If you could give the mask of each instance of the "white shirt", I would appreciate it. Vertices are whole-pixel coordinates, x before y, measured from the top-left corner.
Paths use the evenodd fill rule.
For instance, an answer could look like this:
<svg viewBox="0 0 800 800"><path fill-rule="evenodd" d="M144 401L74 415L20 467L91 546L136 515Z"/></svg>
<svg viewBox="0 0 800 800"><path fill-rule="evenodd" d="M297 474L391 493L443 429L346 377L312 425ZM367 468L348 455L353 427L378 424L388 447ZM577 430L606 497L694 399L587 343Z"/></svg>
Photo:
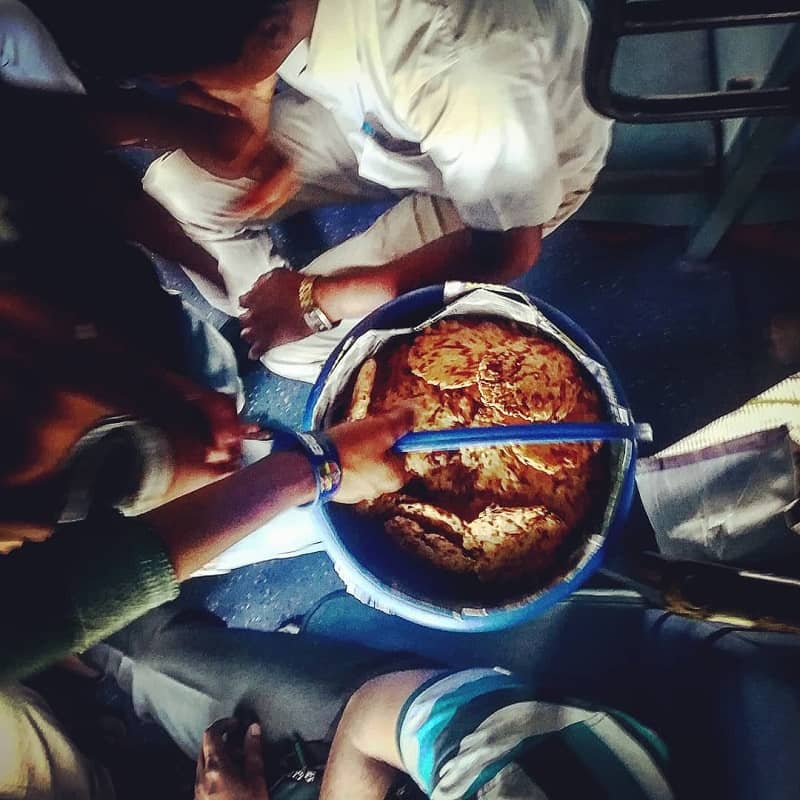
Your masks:
<svg viewBox="0 0 800 800"><path fill-rule="evenodd" d="M52 37L36 16L22 3L17 0L0 0L0 81L23 88L80 93L85 93L82 83L69 67Z"/></svg>
<svg viewBox="0 0 800 800"><path fill-rule="evenodd" d="M361 177L392 189L422 192L452 199L465 225L480 229L499 230L549 223L568 195L586 195L603 164L610 141L610 123L589 108L583 94L582 75L589 16L578 0L320 0L311 39L299 44L279 69L281 78L331 111L357 158Z"/></svg>

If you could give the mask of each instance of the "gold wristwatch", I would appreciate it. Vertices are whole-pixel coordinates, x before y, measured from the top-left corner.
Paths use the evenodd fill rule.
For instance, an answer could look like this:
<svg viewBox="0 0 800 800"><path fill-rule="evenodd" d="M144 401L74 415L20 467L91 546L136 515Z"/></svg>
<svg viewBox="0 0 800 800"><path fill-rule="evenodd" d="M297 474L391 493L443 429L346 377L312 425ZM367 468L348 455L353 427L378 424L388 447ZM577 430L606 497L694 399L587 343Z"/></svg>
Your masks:
<svg viewBox="0 0 800 800"><path fill-rule="evenodd" d="M318 276L303 278L299 287L299 305L305 321L309 328L315 332L320 332L331 330L334 326L330 319L326 315L315 303L313 297L313 288Z"/></svg>

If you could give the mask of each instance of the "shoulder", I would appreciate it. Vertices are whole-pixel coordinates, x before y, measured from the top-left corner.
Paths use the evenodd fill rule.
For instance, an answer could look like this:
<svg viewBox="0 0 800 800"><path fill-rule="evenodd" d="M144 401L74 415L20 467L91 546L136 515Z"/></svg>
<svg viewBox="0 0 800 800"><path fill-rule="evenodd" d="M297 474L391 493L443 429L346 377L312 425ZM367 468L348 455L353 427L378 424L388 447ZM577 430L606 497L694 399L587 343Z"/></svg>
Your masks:
<svg viewBox="0 0 800 800"><path fill-rule="evenodd" d="M413 56L435 43L442 47L451 48L455 53L497 42L516 38L520 41L542 38L563 42L573 30L585 31L588 23L588 15L581 0L471 0L373 0L372 6L381 31L388 43L392 38L402 45L407 55Z"/></svg>
<svg viewBox="0 0 800 800"><path fill-rule="evenodd" d="M428 106L479 92L482 106L508 94L519 96L529 90L551 84L574 55L582 55L588 26L586 12L579 0L508 0L502 3L487 0L378 0L379 34L386 78L393 90L400 114L412 114L416 105Z"/></svg>

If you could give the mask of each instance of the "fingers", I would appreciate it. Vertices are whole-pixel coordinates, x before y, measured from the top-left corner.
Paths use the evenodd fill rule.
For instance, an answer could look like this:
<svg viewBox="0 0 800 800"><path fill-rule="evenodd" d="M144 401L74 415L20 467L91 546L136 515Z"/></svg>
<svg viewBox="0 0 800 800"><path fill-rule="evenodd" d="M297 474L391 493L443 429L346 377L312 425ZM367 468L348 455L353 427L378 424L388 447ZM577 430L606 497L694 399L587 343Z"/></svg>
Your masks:
<svg viewBox="0 0 800 800"><path fill-rule="evenodd" d="M342 423L332 428L330 432L338 446L346 448L354 447L362 452L389 456L390 450L397 440L414 428L416 413L411 405L403 405L384 413L351 422Z"/></svg>
<svg viewBox="0 0 800 800"><path fill-rule="evenodd" d="M263 429L260 424L243 421L240 424L240 435L242 439L253 440L265 440L271 438L271 434Z"/></svg>
<svg viewBox="0 0 800 800"><path fill-rule="evenodd" d="M240 460L241 454L240 452L218 450L211 450L207 452L203 463L214 472L220 472L224 474L233 470Z"/></svg>
<svg viewBox="0 0 800 800"><path fill-rule="evenodd" d="M195 784L196 790L201 785L206 767L203 745L202 744L197 758Z"/></svg>
<svg viewBox="0 0 800 800"><path fill-rule="evenodd" d="M406 468L406 460L405 456L398 453L389 453L386 460L387 464L387 468L390 474L387 478L387 483L393 487L386 491L398 491L406 484L409 478L409 474Z"/></svg>
<svg viewBox="0 0 800 800"><path fill-rule="evenodd" d="M245 781L255 797L266 796L266 788L260 725L253 723L247 730L244 742L244 773Z"/></svg>
<svg viewBox="0 0 800 800"><path fill-rule="evenodd" d="M408 479L405 469L405 460L402 456L395 454L387 454L382 464L373 469L373 474L369 477L374 488L373 497L377 497L385 493L399 491L406 483Z"/></svg>
<svg viewBox="0 0 800 800"><path fill-rule="evenodd" d="M206 769L218 769L223 768L229 764L229 759L225 747L225 735L235 730L239 722L233 718L224 718L214 723L204 732L201 753Z"/></svg>
<svg viewBox="0 0 800 800"><path fill-rule="evenodd" d="M215 114L236 117L240 117L241 113L240 109L234 105L209 94L195 84L189 83L179 90L177 97L178 102Z"/></svg>
<svg viewBox="0 0 800 800"><path fill-rule="evenodd" d="M255 317L252 307L258 303L258 295L268 281L277 270L274 270L259 277L250 290L239 297L239 304L247 310L240 315L239 319L241 326L240 337L252 345L247 356L252 360L257 360L265 353L268 348L263 342L258 340L256 331L254 327Z"/></svg>
<svg viewBox="0 0 800 800"><path fill-rule="evenodd" d="M251 344L251 346L248 352L248 357L253 360L258 360L269 348L265 343L257 339L257 335L254 329L250 328L244 328L240 334L241 338Z"/></svg>
<svg viewBox="0 0 800 800"><path fill-rule="evenodd" d="M236 411L235 405L229 397L216 393L208 393L200 402L207 419L211 435L210 445L206 452L206 464L221 464L230 463L237 460L241 454L241 438L240 425Z"/></svg>
<svg viewBox="0 0 800 800"><path fill-rule="evenodd" d="M266 218L274 213L296 194L299 189L299 183L292 169L288 167L260 181L243 196L232 204L227 211L234 215L249 218Z"/></svg>
<svg viewBox="0 0 800 800"><path fill-rule="evenodd" d="M388 450L394 445L397 440L414 428L415 416L415 409L410 405L402 405L378 417L373 418L375 422L379 423L375 432L376 436L375 443L383 449Z"/></svg>
<svg viewBox="0 0 800 800"><path fill-rule="evenodd" d="M403 457L396 454L384 453L379 461L371 459L364 463L352 465L343 465L343 478L342 485L336 496L336 501L341 503L350 504L365 500L375 499L383 494L400 490L406 484L408 477L405 470Z"/></svg>
<svg viewBox="0 0 800 800"><path fill-rule="evenodd" d="M261 342L257 342L249 349L248 353L248 357L250 360L257 361L266 353L269 348Z"/></svg>
<svg viewBox="0 0 800 800"><path fill-rule="evenodd" d="M285 268L278 268L262 274L255 282L250 289L239 297L239 304L245 308L251 308L258 300L257 296L266 284L281 272L286 271Z"/></svg>

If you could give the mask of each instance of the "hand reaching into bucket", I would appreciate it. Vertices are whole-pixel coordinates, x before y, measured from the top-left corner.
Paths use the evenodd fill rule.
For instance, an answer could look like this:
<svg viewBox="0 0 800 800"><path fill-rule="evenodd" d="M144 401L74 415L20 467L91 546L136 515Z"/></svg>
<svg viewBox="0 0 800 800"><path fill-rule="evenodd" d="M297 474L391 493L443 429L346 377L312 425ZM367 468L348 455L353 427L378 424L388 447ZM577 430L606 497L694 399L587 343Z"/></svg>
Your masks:
<svg viewBox="0 0 800 800"><path fill-rule="evenodd" d="M413 428L415 415L412 407L400 407L387 413L352 422L346 422L327 431L338 450L342 472L342 483L334 498L338 502L350 504L375 498L385 493L397 491L405 484L408 478L404 465L404 457L392 452L392 447L398 439Z"/></svg>

